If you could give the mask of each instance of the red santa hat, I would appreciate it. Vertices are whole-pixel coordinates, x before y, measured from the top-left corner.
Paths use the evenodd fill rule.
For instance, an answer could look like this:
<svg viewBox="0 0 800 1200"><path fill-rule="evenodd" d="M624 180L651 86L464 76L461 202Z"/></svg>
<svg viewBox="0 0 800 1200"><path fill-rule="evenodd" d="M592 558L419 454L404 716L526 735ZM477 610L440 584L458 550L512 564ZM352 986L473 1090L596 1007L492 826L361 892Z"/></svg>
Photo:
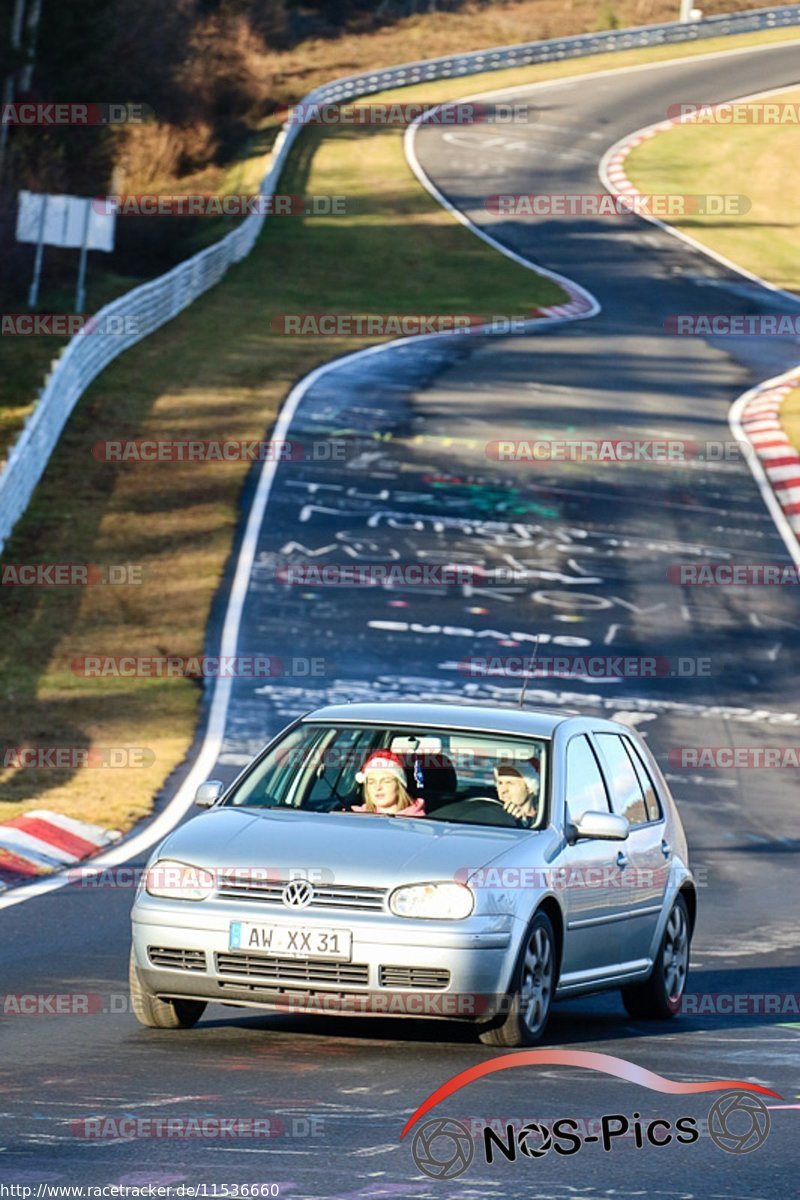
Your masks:
<svg viewBox="0 0 800 1200"><path fill-rule="evenodd" d="M380 750L373 753L368 757L363 766L356 774L355 778L358 783L363 783L368 773L378 771L391 774L406 789L408 785L406 772L401 758L393 752L386 750Z"/></svg>

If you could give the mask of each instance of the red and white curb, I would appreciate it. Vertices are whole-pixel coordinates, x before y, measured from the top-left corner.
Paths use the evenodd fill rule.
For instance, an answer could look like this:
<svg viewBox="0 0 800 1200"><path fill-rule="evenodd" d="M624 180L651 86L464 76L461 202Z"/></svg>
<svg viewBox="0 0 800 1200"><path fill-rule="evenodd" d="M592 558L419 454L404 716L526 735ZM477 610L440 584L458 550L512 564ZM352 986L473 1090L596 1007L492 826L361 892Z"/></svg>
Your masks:
<svg viewBox="0 0 800 1200"><path fill-rule="evenodd" d="M800 385L800 371L791 372L791 381L772 387L763 386L745 405L739 418L742 428L759 459L795 535L800 534L800 456L781 427L779 416L781 405L787 394Z"/></svg>
<svg viewBox="0 0 800 1200"><path fill-rule="evenodd" d="M746 449L748 462L792 558L800 566L800 454L780 426L780 408L787 395L800 386L800 368L796 368L758 385L739 398L731 409L729 420L734 436Z"/></svg>
<svg viewBox="0 0 800 1200"><path fill-rule="evenodd" d="M615 144L604 158L601 167L602 182L612 194L619 194L637 197L644 195L629 179L624 168L625 160L631 151L660 132L670 130L677 124L681 124L680 120L666 120L655 125L646 128L632 135L623 142Z"/></svg>
<svg viewBox="0 0 800 1200"><path fill-rule="evenodd" d="M601 179L608 190L614 193L640 197L645 195L631 181L627 176L624 165L628 156L633 150L659 133L669 131L675 127L690 123L689 117L668 119L643 128L612 146L606 153L601 161L600 170ZM669 225L637 210L637 214L651 220L665 228L672 229Z"/></svg>
<svg viewBox="0 0 800 1200"><path fill-rule="evenodd" d="M46 810L33 810L0 824L0 890L21 879L32 879L58 871L90 856L119 839L120 834L89 823Z"/></svg>

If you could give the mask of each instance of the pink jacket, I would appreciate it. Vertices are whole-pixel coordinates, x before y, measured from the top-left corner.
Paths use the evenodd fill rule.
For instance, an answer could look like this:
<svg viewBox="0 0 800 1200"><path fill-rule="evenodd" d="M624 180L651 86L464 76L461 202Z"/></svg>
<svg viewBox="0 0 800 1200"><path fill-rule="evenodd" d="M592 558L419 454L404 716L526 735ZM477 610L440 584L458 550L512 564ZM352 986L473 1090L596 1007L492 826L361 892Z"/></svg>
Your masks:
<svg viewBox="0 0 800 1200"><path fill-rule="evenodd" d="M404 809L392 815L400 817L423 817L426 815L424 797L419 797ZM350 811L357 812L365 812L369 811L366 805L353 806Z"/></svg>

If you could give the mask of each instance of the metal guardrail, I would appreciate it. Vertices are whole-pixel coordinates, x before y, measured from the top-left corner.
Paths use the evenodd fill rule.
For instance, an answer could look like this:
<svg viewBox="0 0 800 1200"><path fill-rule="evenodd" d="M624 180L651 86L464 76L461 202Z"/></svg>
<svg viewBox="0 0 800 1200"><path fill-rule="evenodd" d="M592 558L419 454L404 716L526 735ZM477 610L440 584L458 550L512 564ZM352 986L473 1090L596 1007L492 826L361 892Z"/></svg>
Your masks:
<svg viewBox="0 0 800 1200"><path fill-rule="evenodd" d="M247 217L239 226L220 241L174 267L171 271L134 289L102 308L96 315L97 325L125 329L125 318L133 318L131 332L79 334L72 338L54 365L36 404L0 475L0 550L27 506L68 419L83 392L113 359L179 314L224 276L231 264L244 258L251 250L266 218L260 211ZM506 69L553 62L614 51L685 43L715 37L800 25L800 4L707 18L693 23L671 23L561 38L460 54L344 77L313 90L299 103L307 110L317 104L344 101L390 89ZM292 145L304 126L301 122L289 122L276 140L270 167L260 187L261 195L273 194Z"/></svg>

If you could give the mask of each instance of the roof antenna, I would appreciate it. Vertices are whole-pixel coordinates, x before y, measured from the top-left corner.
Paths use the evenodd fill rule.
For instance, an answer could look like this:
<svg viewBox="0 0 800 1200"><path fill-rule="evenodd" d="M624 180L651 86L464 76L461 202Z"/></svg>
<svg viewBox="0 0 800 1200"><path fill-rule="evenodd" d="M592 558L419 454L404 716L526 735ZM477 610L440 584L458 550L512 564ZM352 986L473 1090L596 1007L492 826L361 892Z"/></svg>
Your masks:
<svg viewBox="0 0 800 1200"><path fill-rule="evenodd" d="M521 692L518 704L518 708L522 708L524 704L525 696L529 680L534 669L538 653L540 635L537 635L533 652L526 669Z"/></svg>

